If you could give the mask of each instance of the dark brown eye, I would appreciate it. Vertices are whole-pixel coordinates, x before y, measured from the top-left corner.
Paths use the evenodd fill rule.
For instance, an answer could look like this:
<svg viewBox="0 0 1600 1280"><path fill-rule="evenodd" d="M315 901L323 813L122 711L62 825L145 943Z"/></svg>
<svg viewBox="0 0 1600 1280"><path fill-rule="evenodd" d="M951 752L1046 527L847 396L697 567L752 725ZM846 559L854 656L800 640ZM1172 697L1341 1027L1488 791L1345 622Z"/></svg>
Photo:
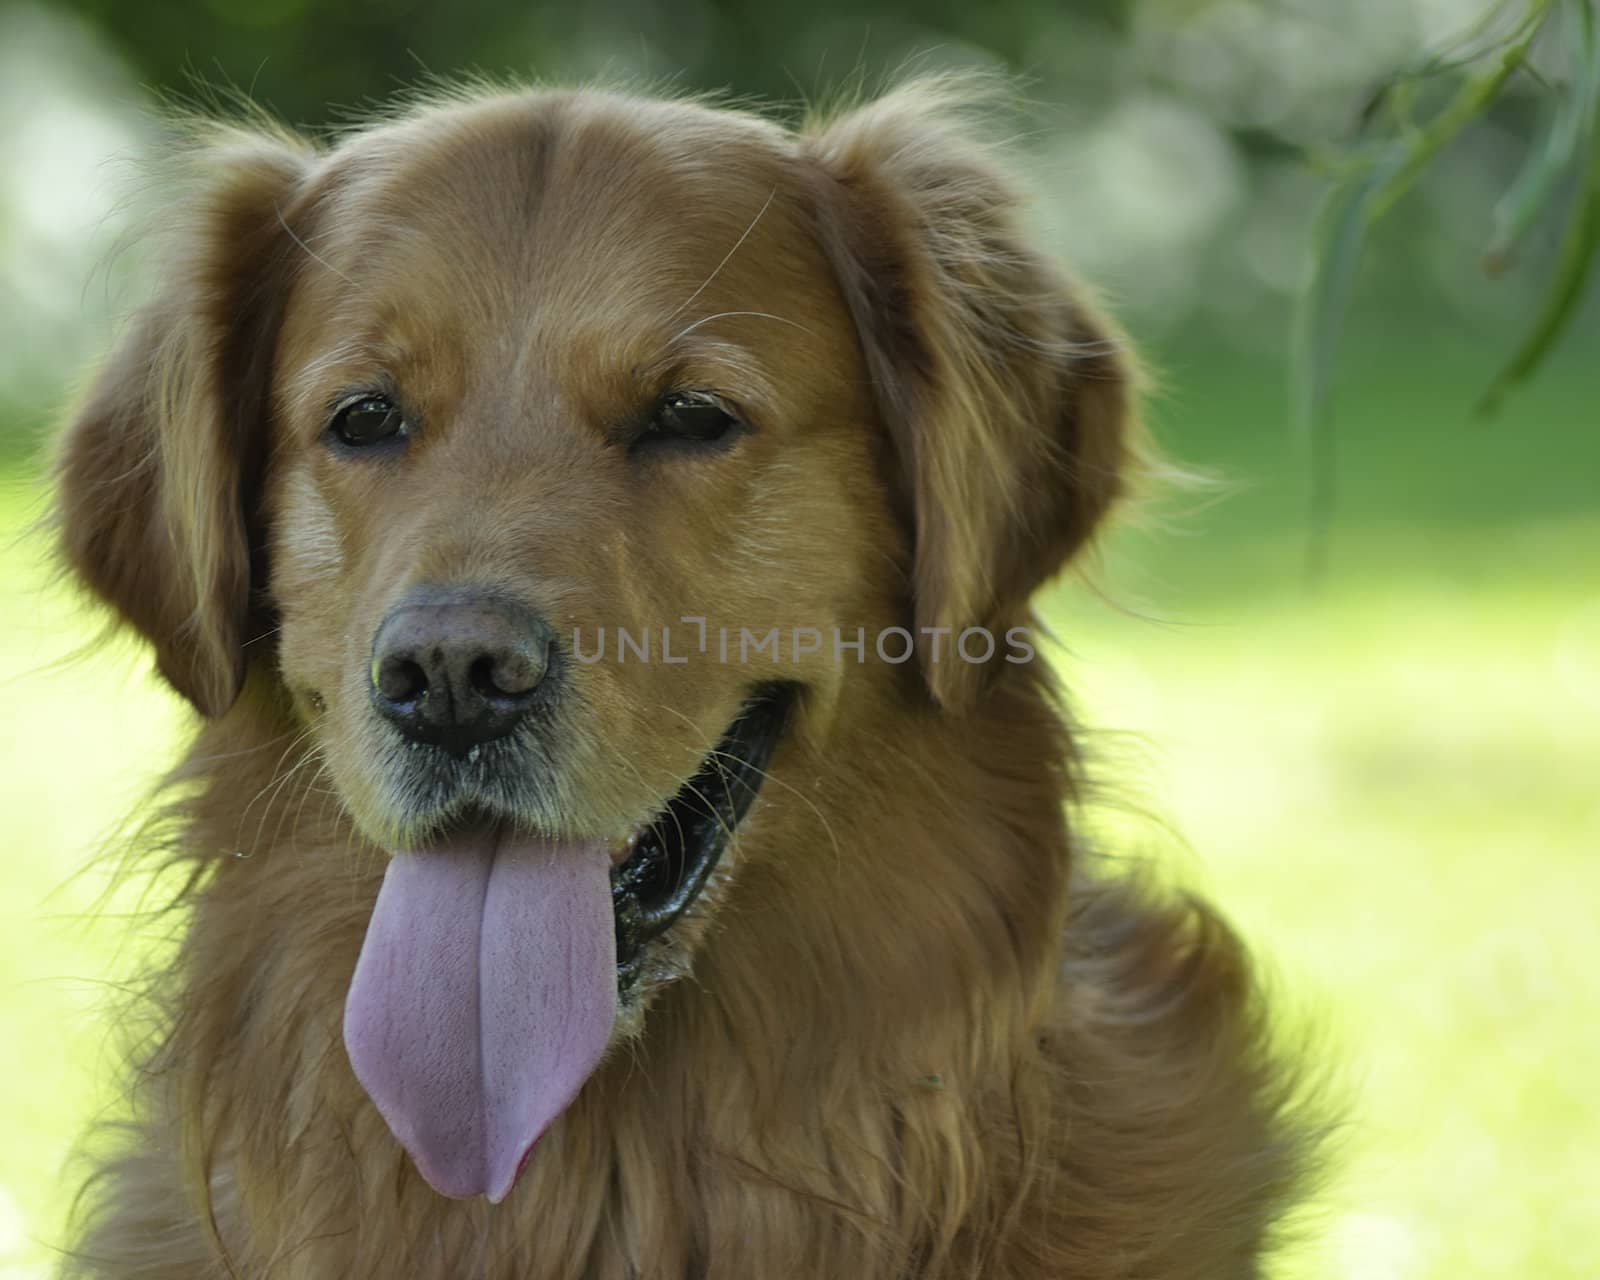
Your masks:
<svg viewBox="0 0 1600 1280"><path fill-rule="evenodd" d="M675 392L663 398L656 410L645 437L667 438L700 443L709 443L721 440L739 425L739 420L709 397L699 393Z"/></svg>
<svg viewBox="0 0 1600 1280"><path fill-rule="evenodd" d="M354 448L362 448L405 437L408 427L400 409L389 397L379 394L367 394L347 401L336 410L328 428L333 438L343 445Z"/></svg>

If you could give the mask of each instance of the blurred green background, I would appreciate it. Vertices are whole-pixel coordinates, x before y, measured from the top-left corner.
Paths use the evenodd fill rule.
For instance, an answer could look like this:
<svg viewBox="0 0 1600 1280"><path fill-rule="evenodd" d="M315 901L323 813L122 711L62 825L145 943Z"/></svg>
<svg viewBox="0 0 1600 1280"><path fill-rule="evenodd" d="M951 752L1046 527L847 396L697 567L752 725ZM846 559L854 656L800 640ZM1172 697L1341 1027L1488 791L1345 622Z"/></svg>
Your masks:
<svg viewBox="0 0 1600 1280"><path fill-rule="evenodd" d="M857 83L869 88L899 67L986 66L1023 74L1032 104L1027 139L1042 232L1107 296L1163 375L1150 418L1171 452L1224 478L1216 492L1165 503L1160 521L1117 533L1090 577L1052 590L1045 607L1115 800L1099 818L1124 848L1155 849L1181 876L1214 892L1259 948L1292 1019L1314 1022L1354 1105L1336 1175L1274 1276L1360 1279L1600 1276L1600 410L1593 299L1538 377L1487 422L1472 407L1537 306L1556 235L1538 228L1513 270L1491 282L1478 268L1495 198L1513 178L1566 62L1544 47L1495 108L1450 146L1368 248L1338 364L1334 517L1317 578L1307 576L1311 458L1288 424L1285 372L1292 300L1310 274L1310 225L1327 183L1306 156L1348 138L1372 90L1397 69L1450 46L1486 8L1474 0L1002 0L996 3L707 0L420 4L419 0L63 0L0 7L0 684L7 728L0 746L0 1080L0 1278L42 1277L70 1193L60 1167L81 1124L116 1100L101 1001L136 953L118 918L85 916L100 882L74 876L177 748L185 715L149 678L147 658L130 644L73 657L97 626L49 576L39 536L42 443L73 382L138 292L139 247L125 247L155 101L248 95L292 122L318 130L433 74L622 78L795 102Z"/></svg>

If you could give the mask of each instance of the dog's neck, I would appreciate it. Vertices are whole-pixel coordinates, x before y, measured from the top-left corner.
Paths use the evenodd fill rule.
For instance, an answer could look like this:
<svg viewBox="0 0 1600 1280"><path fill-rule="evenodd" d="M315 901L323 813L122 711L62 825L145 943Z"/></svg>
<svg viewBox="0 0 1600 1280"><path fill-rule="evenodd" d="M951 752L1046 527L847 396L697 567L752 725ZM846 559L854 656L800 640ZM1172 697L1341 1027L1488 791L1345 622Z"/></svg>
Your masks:
<svg viewBox="0 0 1600 1280"><path fill-rule="evenodd" d="M1062 797L1072 792L1070 743L1043 673L1018 672L971 716L905 711L902 698L840 716L826 736L795 740L769 802L733 855L740 863L692 974L661 993L634 1052L614 1060L569 1116L569 1137L530 1163L525 1191L531 1204L571 1175L570 1146L589 1152L607 1146L618 1220L655 1226L639 1257L679 1247L681 1224L696 1223L702 1247L724 1259L749 1249L749 1266L725 1274L773 1274L774 1248L762 1225L809 1223L807 1237L786 1242L798 1275L888 1274L883 1257L930 1258L958 1250L957 1223L995 1222L1017 1206L1032 1171L1022 1134L1048 1105L1037 1043L1054 1011L1070 858ZM676 1205L678 1222L662 1221L662 1204Z"/></svg>

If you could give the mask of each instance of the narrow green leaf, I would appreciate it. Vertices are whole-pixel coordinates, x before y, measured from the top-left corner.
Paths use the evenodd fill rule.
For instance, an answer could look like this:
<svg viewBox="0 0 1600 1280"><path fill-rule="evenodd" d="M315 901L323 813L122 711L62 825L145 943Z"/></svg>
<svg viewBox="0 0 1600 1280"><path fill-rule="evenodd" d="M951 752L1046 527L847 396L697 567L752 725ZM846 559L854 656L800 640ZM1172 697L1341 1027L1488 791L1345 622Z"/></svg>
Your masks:
<svg viewBox="0 0 1600 1280"><path fill-rule="evenodd" d="M1586 126L1600 100L1600 48L1591 0L1564 0L1562 42L1569 54L1570 80L1541 141L1531 150L1523 169L1494 209L1494 230L1484 256L1484 269L1496 275L1509 265L1516 246L1538 218L1563 176L1568 173L1581 149Z"/></svg>
<svg viewBox="0 0 1600 1280"><path fill-rule="evenodd" d="M1296 426L1303 435L1314 435L1326 420L1336 353L1368 226L1372 200L1406 162L1407 150L1402 144L1391 144L1377 151L1363 167L1335 187L1328 195L1316 219L1313 275L1300 300L1293 346L1293 376Z"/></svg>
<svg viewBox="0 0 1600 1280"><path fill-rule="evenodd" d="M1524 342L1489 387L1478 407L1485 414L1496 411L1506 391L1531 376L1554 346L1577 310L1600 244L1600 119L1591 118L1588 128L1589 142L1582 184L1569 217L1551 284L1539 313Z"/></svg>
<svg viewBox="0 0 1600 1280"><path fill-rule="evenodd" d="M1314 578L1320 574L1336 498L1334 446L1330 409L1337 350L1371 216L1371 202L1403 166L1409 153L1405 144L1391 144L1375 152L1370 161L1331 191L1317 217L1313 274L1300 302L1292 344L1291 378L1294 425L1309 449L1311 477L1310 540L1308 546L1308 573Z"/></svg>

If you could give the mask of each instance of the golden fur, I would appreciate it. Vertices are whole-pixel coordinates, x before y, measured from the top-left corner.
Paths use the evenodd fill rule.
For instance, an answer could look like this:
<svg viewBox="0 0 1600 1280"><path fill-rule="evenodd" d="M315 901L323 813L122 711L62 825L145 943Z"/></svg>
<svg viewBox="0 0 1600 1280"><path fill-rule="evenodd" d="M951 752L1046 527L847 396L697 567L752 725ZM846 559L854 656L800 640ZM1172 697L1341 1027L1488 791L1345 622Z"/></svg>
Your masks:
<svg viewBox="0 0 1600 1280"><path fill-rule="evenodd" d="M1092 877L1067 825L1080 765L1044 664L957 663L928 643L905 665L829 653L683 665L608 662L579 668L542 791L518 818L559 834L615 831L661 803L716 739L754 679L794 680L805 690L764 789L711 886L656 959L613 1051L539 1147L504 1205L445 1200L426 1187L353 1077L340 1036L340 1014L385 858L415 827L361 691L374 626L415 582L470 577L534 602L565 629L772 626L1005 628L1029 623L1028 595L1081 547L1120 493L1140 453L1125 346L1021 231L1011 180L961 120L959 90L927 80L795 133L744 113L588 91L477 94L420 108L319 149L264 128L211 130L170 210L172 247L160 293L103 370L66 436L59 469L62 548L72 571L154 645L161 672L205 717L147 840L183 871L181 949L151 984L131 1118L100 1134L66 1273L110 1277L1074 1277L1251 1277L1304 1168L1307 1147L1238 942L1205 906ZM756 429L716 457L631 463L607 432L670 381L736 392ZM424 429L402 463L350 464L320 445L330 396L379 374L402 386Z"/></svg>

